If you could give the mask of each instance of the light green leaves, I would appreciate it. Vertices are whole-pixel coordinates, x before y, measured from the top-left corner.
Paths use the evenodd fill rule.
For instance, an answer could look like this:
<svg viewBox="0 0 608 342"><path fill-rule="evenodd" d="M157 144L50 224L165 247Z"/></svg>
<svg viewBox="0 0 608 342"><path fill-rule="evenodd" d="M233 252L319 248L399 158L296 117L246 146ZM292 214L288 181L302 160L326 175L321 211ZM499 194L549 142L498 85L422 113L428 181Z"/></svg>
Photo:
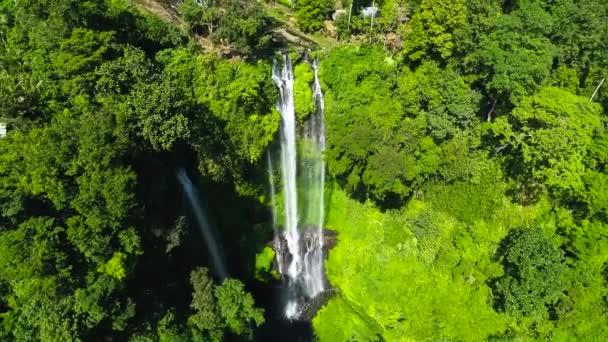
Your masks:
<svg viewBox="0 0 608 342"><path fill-rule="evenodd" d="M595 104L589 102L587 98L579 97L558 88L549 87L543 89L536 95L524 98L513 111L509 118L500 118L500 124L509 119L512 128L501 132L495 131L503 138L503 142L512 145L516 150L515 158L519 158L522 173L531 179L543 182L549 187L555 190L573 192L580 191L583 187L582 177L586 169L584 160L593 141L593 136L600 127L599 107Z"/></svg>
<svg viewBox="0 0 608 342"><path fill-rule="evenodd" d="M454 31L464 27L467 23L467 8L463 0L450 1L449 4L443 1L433 0L423 0L418 10L413 16L406 34L404 45L404 51L410 61L418 61L424 57L435 57L446 60L452 55L454 48Z"/></svg>

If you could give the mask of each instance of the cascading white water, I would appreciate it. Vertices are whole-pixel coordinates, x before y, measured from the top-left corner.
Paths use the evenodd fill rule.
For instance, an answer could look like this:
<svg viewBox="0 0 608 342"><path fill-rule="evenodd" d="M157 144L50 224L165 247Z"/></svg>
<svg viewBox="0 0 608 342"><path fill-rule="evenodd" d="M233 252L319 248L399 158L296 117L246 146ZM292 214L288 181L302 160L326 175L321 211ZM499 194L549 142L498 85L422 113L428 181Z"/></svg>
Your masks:
<svg viewBox="0 0 608 342"><path fill-rule="evenodd" d="M282 118L280 133L281 150L280 157L285 220L283 237L291 259L287 269L289 291L285 314L290 319L298 317L302 300L313 298L324 290L323 247L324 195L325 167L324 159L325 143L324 110L324 99L318 77L318 60L313 63L314 76L313 99L316 111L304 124L302 145L304 150L300 164L303 170L297 171L298 159L296 146L296 120L293 91L294 81L293 69L289 56L285 56L281 66L275 61L273 65L273 80L279 89L279 98L277 106ZM281 259L284 247L278 234L275 238L275 247L280 274L284 274ZM273 210L273 223L276 227L276 212L274 206L274 182L272 178L272 161L268 153L269 172ZM303 227L304 235L299 232L301 218L306 225L314 227ZM298 180L303 193L301 197L298 197ZM299 209L304 211L303 217L299 216ZM298 198L302 201L300 209L298 205Z"/></svg>
<svg viewBox="0 0 608 342"><path fill-rule="evenodd" d="M325 163L324 154L326 149L325 126L325 104L324 95L321 88L318 75L319 60L317 58L313 64L314 74L313 95L313 99L315 103L316 113L316 119L318 123L317 136L317 142L321 157L319 164L319 187L321 190L320 200L318 206L318 233L322 235L322 231L325 217L324 215L325 205L324 200L325 178ZM321 239L321 246L323 242L323 239Z"/></svg>
<svg viewBox="0 0 608 342"><path fill-rule="evenodd" d="M324 154L325 148L324 103L324 96L320 86L318 75L318 59L312 63L314 74L314 82L312 86L315 112L306 122L304 126L304 138L309 146L306 156L306 175L303 188L308 189L308 211L312 211L310 216L315 222L316 229L309 231L309 236L306 240L306 250L304 258L304 278L305 284L304 288L308 297L312 298L324 290L323 263L323 234L324 212L324 192L325 170Z"/></svg>
<svg viewBox="0 0 608 342"><path fill-rule="evenodd" d="M293 70L289 56L285 56L283 65L279 66L274 60L272 78L279 89L280 94L277 107L282 117L282 122L280 131L281 149L281 172L282 176L285 219L285 238L287 242L289 251L292 255L292 260L288 268L288 275L292 281L297 282L298 275L301 273L302 268L300 259L300 235L298 229L297 182L296 179L297 166L296 143L296 120L293 91L294 79Z"/></svg>

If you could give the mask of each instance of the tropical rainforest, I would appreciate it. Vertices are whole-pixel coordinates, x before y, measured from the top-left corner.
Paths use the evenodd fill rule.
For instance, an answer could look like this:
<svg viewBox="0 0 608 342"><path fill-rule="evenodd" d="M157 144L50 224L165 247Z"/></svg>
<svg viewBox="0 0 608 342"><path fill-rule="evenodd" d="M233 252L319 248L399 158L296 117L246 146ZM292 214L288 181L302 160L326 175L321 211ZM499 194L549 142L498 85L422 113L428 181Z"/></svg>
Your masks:
<svg viewBox="0 0 608 342"><path fill-rule="evenodd" d="M608 92L601 86L608 71L608 2L600 0L180 0L0 0L0 121L8 130L0 140L0 341L311 341L608 341ZM291 55L295 66L295 108L299 124L311 116L313 71L304 56L318 57L320 86L325 94L326 153L325 228L336 233L337 241L325 260L325 275L333 292L309 322L284 321L275 306L281 281L275 270L266 153L277 146L282 116L275 107L279 94L272 78L272 64L282 53ZM184 169L200 192L202 205L221 245L229 276L219 277L176 174Z"/></svg>

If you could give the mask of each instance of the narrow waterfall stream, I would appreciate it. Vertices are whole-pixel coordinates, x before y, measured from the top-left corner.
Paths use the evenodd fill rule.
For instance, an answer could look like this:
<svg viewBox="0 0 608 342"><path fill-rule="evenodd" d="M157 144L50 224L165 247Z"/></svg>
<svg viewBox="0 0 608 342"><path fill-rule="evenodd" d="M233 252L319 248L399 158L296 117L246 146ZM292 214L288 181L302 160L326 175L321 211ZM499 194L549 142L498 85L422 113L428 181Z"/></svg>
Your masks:
<svg viewBox="0 0 608 342"><path fill-rule="evenodd" d="M312 86L315 112L304 124L304 143L310 145L303 162L306 169L302 188L306 190L308 195L306 205L310 214L310 223L316 226L307 231L307 237L305 241L306 249L304 260L304 276L306 295L311 299L324 290L323 253L324 194L325 168L324 156L325 146L324 105L324 97L318 78L318 59L311 63L314 71L314 82Z"/></svg>
<svg viewBox="0 0 608 342"><path fill-rule="evenodd" d="M222 254L219 244L213 233L211 226L201 203L198 191L188 176L185 170L180 169L177 174L178 181L187 197L196 221L200 229L208 250L216 273L220 280L228 279L228 274L226 266L224 262L225 258Z"/></svg>
<svg viewBox="0 0 608 342"><path fill-rule="evenodd" d="M272 79L279 89L277 108L281 114L282 120L280 131L280 155L281 187L283 202L284 225L282 231L277 228L277 214L271 154L268 154L268 162L271 192L271 204L273 208L273 223L275 227L275 247L279 272L287 277L288 291L285 315L288 319L297 319L305 303L324 291L325 283L323 260L324 260L323 243L325 164L323 155L325 148L324 99L318 77L318 60L312 64L314 72L314 82L312 86L315 112L303 125L301 140L297 136L297 121L294 100L294 76L292 63L289 56L284 56L282 63L274 62ZM298 156L298 141L302 153ZM298 195L298 189L304 193ZM288 263L286 268L282 265Z"/></svg>

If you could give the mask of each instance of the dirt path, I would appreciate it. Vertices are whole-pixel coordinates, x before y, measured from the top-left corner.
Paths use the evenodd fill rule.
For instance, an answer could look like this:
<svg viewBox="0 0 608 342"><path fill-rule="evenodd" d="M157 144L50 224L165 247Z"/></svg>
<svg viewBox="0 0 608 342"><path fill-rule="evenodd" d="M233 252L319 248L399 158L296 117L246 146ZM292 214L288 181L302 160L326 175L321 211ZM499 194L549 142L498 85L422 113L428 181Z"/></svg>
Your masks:
<svg viewBox="0 0 608 342"><path fill-rule="evenodd" d="M172 23L177 26L181 27L184 23L180 17L178 13L176 8L172 5L168 3L161 3L160 1L150 0L134 0L135 3L145 10L157 16L163 20Z"/></svg>
<svg viewBox="0 0 608 342"><path fill-rule="evenodd" d="M298 30L292 22L294 18L278 18L275 16L273 17L282 24L273 30L273 34L276 40L283 41L308 48L313 48L324 45L313 37ZM185 23L179 15L177 7L168 0L132 0L138 7L152 14L169 23L181 28L185 28ZM199 45L205 49L209 50L213 50L214 46L208 39L201 37L197 37ZM285 7L277 4L269 4L264 2L263 5L269 10L286 12Z"/></svg>

